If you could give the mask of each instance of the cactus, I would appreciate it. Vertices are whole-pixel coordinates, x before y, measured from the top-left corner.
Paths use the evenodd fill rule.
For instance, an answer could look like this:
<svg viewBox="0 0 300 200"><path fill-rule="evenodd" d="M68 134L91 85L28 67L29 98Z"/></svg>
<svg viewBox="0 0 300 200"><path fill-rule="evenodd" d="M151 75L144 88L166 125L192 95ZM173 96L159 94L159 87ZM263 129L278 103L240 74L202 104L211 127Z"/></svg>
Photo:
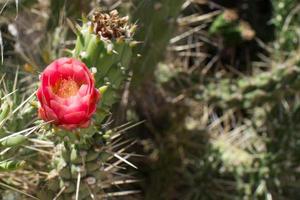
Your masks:
<svg viewBox="0 0 300 200"><path fill-rule="evenodd" d="M75 48L72 53L73 57L77 57L87 64L91 69L94 68L97 72L95 76L96 85L103 85L102 90L105 90L103 97L99 106L102 111L102 114L99 113L97 122L101 122L105 117L108 112L110 107L117 101L116 91L120 89L121 85L126 78L129 68L129 64L132 53L132 47L137 43L131 39L135 30L135 25L129 26L127 17L119 18L117 11L112 11L110 15L95 13L91 22L93 24L85 23L79 31ZM118 25L110 24L109 20L110 20ZM117 25L117 28L113 27Z"/></svg>
<svg viewBox="0 0 300 200"><path fill-rule="evenodd" d="M0 103L1 107L0 116L0 153L1 151L0 160L0 172L11 171L24 166L24 162L20 153L21 149L20 146L26 144L28 137L24 135L27 131L19 131L24 128L30 119L28 117L33 115L34 109L30 104L29 101L32 95L25 101L20 101L21 97L16 91L18 75L17 72L13 85L6 83L9 82L2 79L1 84L3 88L0 92ZM8 87L12 92L7 91ZM19 152L19 156L15 155ZM18 105L22 103L22 106Z"/></svg>
<svg viewBox="0 0 300 200"><path fill-rule="evenodd" d="M219 118L226 118L226 115L233 110L244 114L233 113L233 117L239 122L230 126L232 134L229 138L230 143L226 144L223 136L227 134L224 130L215 142L213 140L214 148L220 151L220 157L224 163L221 164L226 172L230 172L230 176L234 177L235 181L235 189L239 199L262 199L281 198L296 199L300 197L293 187L299 181L293 166L298 166L299 159L296 154L299 150L297 143L297 139L299 107L297 101L297 92L299 89L299 47L297 37L295 36L297 27L299 24L299 15L296 11L299 6L299 2L294 0L279 0L277 1L272 1L274 10L274 16L272 21L275 26L277 40L273 42L271 51L269 51L272 62L265 63L270 67L263 70L266 70L260 73L253 71L251 76L248 75L234 79L226 78L215 81L206 80L205 84L194 91L193 96L202 102L206 103L223 114ZM261 148L253 147L257 144L257 140L249 142L249 136L253 131L261 144ZM237 166L234 166L234 161L237 161L245 157L245 161ZM247 140L243 139L232 139L233 135L236 137L247 137ZM243 132L239 131L241 125L247 127ZM250 146L244 144L250 142ZM234 197L227 197L231 199Z"/></svg>
<svg viewBox="0 0 300 200"><path fill-rule="evenodd" d="M292 94L295 90L299 89L300 79L299 68L296 66L290 66L282 65L286 67L277 68L270 72L266 72L259 75L259 76L247 78L242 78L238 81L234 81L227 79L222 79L220 84L210 83L207 87L202 90L195 91L195 97L199 100L203 100L209 103L226 109L235 108L245 108L245 109L263 105L265 103L277 102L281 98Z"/></svg>
<svg viewBox="0 0 300 200"><path fill-rule="evenodd" d="M92 195L100 197L114 194L109 188L116 181L122 181L124 177L118 177L112 174L117 173L119 163L123 162L136 167L127 161L128 156L123 157L124 151L128 145L127 142L121 144L117 144L122 134L123 130L129 128L126 126L110 130L103 126L104 120L108 117L110 108L118 100L118 93L127 77L129 62L130 62L132 47L135 43L132 38L134 32L135 26L129 24L127 17L120 18L117 11L113 10L108 15L96 11L93 15L91 21L84 19L83 25L78 28L76 45L72 51L69 51L72 56L81 60L94 72L95 80L96 85L102 86L99 90L102 96L101 102L98 106L94 123L95 124L86 129L79 129L72 132L49 126L46 130L51 133L50 137L56 136L56 147L51 166L52 170L48 179L41 186L41 192L39 192L38 197L46 200L55 198L62 199L92 199ZM111 192L110 194L106 194L106 192Z"/></svg>
<svg viewBox="0 0 300 200"><path fill-rule="evenodd" d="M224 109L239 108L247 109L256 106L260 106L266 103L275 103L283 97L286 97L294 93L299 87L299 68L298 66L299 60L296 37L289 34L296 34L295 27L299 21L299 16L295 11L298 2L291 0L279 0L273 2L274 12L274 16L272 21L276 29L276 33L279 40L275 41L272 56L272 57L278 64L266 63L271 65L270 70L262 73L257 76L247 77L242 77L237 80L223 78L219 83L209 82L206 86L194 91L193 94L196 99L216 105ZM241 37L238 26L239 26L238 17L236 11L226 10L216 18L209 29L210 34L221 34L224 38L224 40L231 40L230 38L226 39L227 35ZM288 17L291 13L293 17L289 24L285 23L284 19ZM290 53L291 49L297 52L295 53ZM235 37L234 39L235 43L237 40Z"/></svg>
<svg viewBox="0 0 300 200"><path fill-rule="evenodd" d="M24 148L24 146L28 145L30 139L33 135L33 131L39 128L33 125L31 120L35 118L35 107L31 104L34 94L33 88L23 85L23 89L20 89L20 82L25 80L16 72L15 81L10 81L9 74L2 76L1 82L0 97L0 163L0 190L17 190L18 187L16 183L17 176L11 175L26 168L30 168L32 162L31 158L35 157L36 151ZM1 198L5 199L5 192L1 192L0 197ZM33 93L30 95L26 92Z"/></svg>
<svg viewBox="0 0 300 200"><path fill-rule="evenodd" d="M137 58L132 61L132 67L134 75L133 78L133 82L136 86L142 80L147 77L152 77L156 66L158 62L162 59L165 51L176 25L176 18L179 13L184 0L163 0L143 1L137 0L133 2L137 5L137 9L133 13L133 18L138 21L138 25L142 27L138 30L135 38L139 41L143 41L141 45L137 49L138 52L134 52L142 55L140 58Z"/></svg>
<svg viewBox="0 0 300 200"><path fill-rule="evenodd" d="M152 79L147 84L147 94L143 96L142 92L133 86L133 96L139 98L130 105L138 106L137 115L148 114L150 125L148 131L155 134L154 142L142 141L146 148L153 150L151 156L153 163L145 165L147 177L144 199L298 199L300 195L297 190L299 161L299 114L298 91L300 85L298 28L299 22L299 2L295 0L272 0L274 15L272 22L275 28L277 39L269 46L267 55L273 62L265 62L259 70L255 64L249 68L252 57L246 63L247 67L233 56L231 61L243 67L233 69L234 66L223 68L223 54L217 62L186 57L186 64L182 69L177 62L172 62L173 66L159 71L164 73L159 84L151 77L155 66L162 57L170 38L174 31L176 17L180 11L183 0L135 0L133 18L140 27L136 36L140 43L135 52L132 47L138 44L132 38L135 27L129 24L126 18L119 18L116 11L106 14L96 12L90 20L83 18L83 25L75 27L77 38L74 49L66 52L72 57L85 63L93 74L102 97L90 126L85 129L64 130L48 122L44 123L35 117L36 102L32 101L33 91L28 87L22 87L33 77L28 77L17 90L9 80L13 79L8 72L5 81L0 80L0 199L36 199L37 195L41 200L56 199L113 199L116 195L137 193L128 182L137 182L120 163L124 163L135 168L128 160L132 154L126 154L126 149L135 142L123 137L122 133L133 126L129 123L115 128L109 128L111 123L111 107L120 100L118 94L124 82L131 78L128 74L132 63L135 84L139 86L141 81L146 77ZM238 7L241 18L237 17L233 11L227 9L214 19L210 18L205 25L201 24L201 31L190 36L201 44L201 48L195 44L182 45L191 52L206 51L207 55L224 53L227 65L228 56L233 49L239 50L254 44L256 40L250 42L243 31L247 28L250 33L249 40L254 38L254 29L242 23L245 19L252 24L259 38L266 42L271 40L261 38L258 29L264 29L256 23L260 18L255 17L266 9L256 10L262 1L243 0L239 2L230 2ZM67 38L69 34L66 27L57 27L49 40L49 48L55 51L42 52L43 62L48 63L62 54L63 50L61 37ZM22 194L22 187L15 182L28 182L17 178L23 172L36 175L37 170L40 177L34 180L38 187L27 187ZM52 0L48 30L57 24L60 16L55 8L55 4L61 8L65 1ZM205 1L186 1L183 14L201 10ZM204 37L207 32L224 43L224 51L218 52L211 48L210 39ZM4 13L15 9L15 1L9 0ZM74 16L80 16L72 11L80 0L65 9ZM202 62L211 70L202 74ZM7 47L3 58L11 60ZM253 20L248 16L243 11L252 12ZM132 56L140 53L141 57L131 60ZM161 92L154 93L153 87L158 88ZM239 70L241 76L231 73ZM48 145L38 146L37 141ZM21 2L37 2L30 0L18 1ZM125 187L127 191L117 192ZM268 36L269 31L261 30ZM198 24L192 24L190 28L194 28ZM46 44L40 43L42 50ZM216 45L219 51L223 46ZM211 9L205 5L203 10ZM209 2L210 7L216 4ZM6 189L16 191L10 193ZM41 152L29 148L36 148ZM17 63L16 59L11 63Z"/></svg>
<svg viewBox="0 0 300 200"><path fill-rule="evenodd" d="M247 22L238 19L238 13L234 10L227 9L216 18L211 25L209 29L209 34L212 35L219 35L223 37L226 46L240 43L245 40L246 41L252 40L255 36L255 32Z"/></svg>
<svg viewBox="0 0 300 200"><path fill-rule="evenodd" d="M276 0L272 2L274 10L274 16L272 21L276 29L276 35L278 39L275 48L278 52L274 55L278 58L282 58L282 53L284 53L284 55L288 55L288 52L295 50L295 48L297 48L299 41L297 38L297 29L300 22L300 16L298 11L299 9L299 2L294 0ZM280 52L281 50L281 56L280 54L279 50Z"/></svg>

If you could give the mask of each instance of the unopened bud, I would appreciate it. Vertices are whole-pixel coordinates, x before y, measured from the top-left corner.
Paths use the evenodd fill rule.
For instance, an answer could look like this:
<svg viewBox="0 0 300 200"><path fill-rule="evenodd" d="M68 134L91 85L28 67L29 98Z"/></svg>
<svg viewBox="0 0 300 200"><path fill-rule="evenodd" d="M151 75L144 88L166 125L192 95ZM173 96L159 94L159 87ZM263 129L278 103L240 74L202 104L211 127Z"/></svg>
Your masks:
<svg viewBox="0 0 300 200"><path fill-rule="evenodd" d="M98 90L101 95L103 95L107 90L108 86L103 86L98 89Z"/></svg>

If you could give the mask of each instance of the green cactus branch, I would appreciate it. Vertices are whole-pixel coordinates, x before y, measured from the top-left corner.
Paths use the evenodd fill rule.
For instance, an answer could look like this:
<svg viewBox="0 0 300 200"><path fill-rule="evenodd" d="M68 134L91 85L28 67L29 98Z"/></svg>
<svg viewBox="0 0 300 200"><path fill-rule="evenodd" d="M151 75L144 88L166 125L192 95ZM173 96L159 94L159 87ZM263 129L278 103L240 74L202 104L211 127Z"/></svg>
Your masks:
<svg viewBox="0 0 300 200"><path fill-rule="evenodd" d="M28 122L31 121L34 111L34 107L30 103L32 96L27 97L27 100L23 100L25 96L22 96L19 92L15 92L19 86L18 78L20 77L17 72L13 82L9 81L3 76L0 82L1 87L0 94L0 153L0 172L6 172L15 170L20 168L24 166L24 161L25 157L21 155L24 151L21 147L27 143L29 137L25 135L26 131L20 131L20 129L23 130L28 126Z"/></svg>
<svg viewBox="0 0 300 200"><path fill-rule="evenodd" d="M277 102L281 98L289 94L293 94L299 88L300 84L300 69L296 65L291 67L282 67L275 69L272 71L263 73L255 77L247 78L243 78L237 81L229 79L223 79L218 83L211 83L204 88L194 94L196 98L200 98L198 99L219 106L223 108L250 108L250 107L263 105L264 103Z"/></svg>
<svg viewBox="0 0 300 200"><path fill-rule="evenodd" d="M131 62L131 66L134 74L133 78L133 82L136 86L142 80L147 77L151 77L157 64L163 57L167 46L169 41L173 35L176 23L176 18L180 11L184 0L160 0L144 1L136 0L133 2L137 5L137 9L133 12L133 20L137 21L139 28L136 34L135 39L138 41L144 41L138 47L134 53L137 54L137 53L141 55L141 57L135 59Z"/></svg>
<svg viewBox="0 0 300 200"><path fill-rule="evenodd" d="M255 36L255 32L247 22L240 19L239 18L237 11L228 9L223 12L214 20L209 29L209 34L212 35L217 35L222 36L226 46L231 46L231 45L240 43L244 41L248 41L253 39Z"/></svg>
<svg viewBox="0 0 300 200"><path fill-rule="evenodd" d="M276 28L278 36L281 40L277 40L272 57L278 62L282 62L282 60L286 60L282 65L282 67L277 67L271 68L271 71L265 72L257 76L246 78L242 78L238 80L226 79L222 79L218 84L214 83L210 83L207 87L201 89L195 93L196 98L206 101L211 104L219 106L223 108L249 108L255 106L259 106L265 103L276 102L283 97L294 93L299 87L299 55L296 53L299 52L297 43L294 38L298 38L295 36L289 37L289 34L296 33L294 28L299 20L299 15L295 11L299 5L298 1L291 0L287 1L283 0L279 0L272 3L275 11L274 14L273 23ZM220 31L221 29L230 26L217 21L212 25L211 30L212 31L219 27ZM290 24L283 20L289 16L291 17ZM293 50L297 52L292 54L287 52L286 55L281 52L285 51L289 52ZM219 16L219 21L224 18L225 13Z"/></svg>
<svg viewBox="0 0 300 200"><path fill-rule="evenodd" d="M130 61L132 54L132 48L135 43L132 38L132 36L135 30L135 26L129 26L125 24L126 33L120 38L103 38L103 35L99 35L96 32L98 24L97 20L102 20L98 13L94 18L92 26L85 24L79 29L76 45L73 51L73 56L80 59L87 64L88 67L96 69L95 77L96 85L101 86L106 86L103 92L101 102L99 105L100 111L97 116L97 122L100 123L108 114L111 107L118 99L118 91L128 75ZM119 18L120 21L125 20L129 20L126 18ZM112 15L116 15L114 10Z"/></svg>
<svg viewBox="0 0 300 200"><path fill-rule="evenodd" d="M299 42L298 35L298 26L300 22L300 13L299 15L300 6L299 2L295 0L276 0L272 2L274 10L274 16L272 21L276 29L277 37L280 38L277 42L278 44L276 49L279 51L281 50L288 53L298 47ZM277 53L279 57L282 52L277 52Z"/></svg>

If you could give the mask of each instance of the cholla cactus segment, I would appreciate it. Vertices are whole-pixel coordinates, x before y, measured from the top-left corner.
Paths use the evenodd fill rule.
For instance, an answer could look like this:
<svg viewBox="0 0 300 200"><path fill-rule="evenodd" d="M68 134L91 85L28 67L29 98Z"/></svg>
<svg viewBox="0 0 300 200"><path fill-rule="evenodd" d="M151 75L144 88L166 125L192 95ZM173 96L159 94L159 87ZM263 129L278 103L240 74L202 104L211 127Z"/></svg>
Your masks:
<svg viewBox="0 0 300 200"><path fill-rule="evenodd" d="M89 139L73 141L66 140L55 147L55 154L53 157L51 169L54 169L50 172L45 184L41 185L41 190L37 196L42 200L51 200L56 197L58 199L93 199L92 196L97 197L106 197L106 192L111 192L111 187L115 184L121 183L120 188L121 188L123 184L127 185L126 180L129 176L117 175L121 173L120 169L127 166L123 165L121 168L122 163L135 166L126 160L130 157L130 154L126 154L125 150L132 145L132 141L125 142L121 144L119 142L122 137L123 130L128 128L128 126L118 129L108 130L102 133L93 134ZM109 137L104 136L109 135Z"/></svg>
<svg viewBox="0 0 300 200"><path fill-rule="evenodd" d="M224 108L249 108L255 106L259 106L267 102L276 102L278 99L293 93L294 91L299 89L300 79L300 72L298 66L289 66L291 67L279 68L274 70L270 72L265 72L258 76L250 78L246 78L234 81L227 79L222 80L222 83L218 84L212 83L208 85L206 89L196 92L196 96L201 96L200 99ZM201 95L198 95L200 91Z"/></svg>
<svg viewBox="0 0 300 200"><path fill-rule="evenodd" d="M30 166L32 162L32 157L37 153L23 147L27 146L32 135L33 131L37 129L37 127L32 127L32 121L35 117L35 108L29 103L33 98L34 94L30 95L25 93L35 93L24 82L21 88L18 80L24 81L24 79L20 79L18 71L17 71L14 82L9 80L9 73L6 77L2 77L0 81L0 180L0 190L5 189L11 190L17 188L21 191L23 185L19 183L20 177L11 174L13 173L17 173ZM0 195L0 199L6 199L7 195L1 191Z"/></svg>
<svg viewBox="0 0 300 200"><path fill-rule="evenodd" d="M138 25L142 27L137 31L136 35L136 39L144 42L138 46L136 53L142 56L137 58L132 61L133 77L133 83L138 87L143 80L148 78L152 78L156 67L158 63L163 57L164 53L171 38L173 36L176 25L176 18L179 14L181 7L185 1L183 0L158 0L146 1L134 0L134 5L137 5L138 9L134 9L133 14L134 19L138 21Z"/></svg>
<svg viewBox="0 0 300 200"><path fill-rule="evenodd" d="M279 39L275 44L275 49L278 50L277 54L276 55L279 59L280 57L281 59L283 51L287 56L292 51L299 47L298 31L298 27L300 22L299 5L299 1L295 0L274 0L272 2L274 10L274 16L272 20L273 23L276 29L276 33Z"/></svg>
<svg viewBox="0 0 300 200"><path fill-rule="evenodd" d="M244 21L240 20L237 11L229 9L227 10L226 10L217 17L213 22L209 29L209 33L212 35L220 35L224 37L225 43L230 45L238 43L244 41L249 41L255 38L255 31L251 28L250 24Z"/></svg>
<svg viewBox="0 0 300 200"><path fill-rule="evenodd" d="M101 115L98 119L102 118L102 121L112 104L116 102L117 98L117 92L120 88L122 83L128 76L129 64L132 54L132 48L136 43L132 38L134 34L136 27L134 24L130 24L128 17L119 17L118 13L115 9L108 14L104 13L96 12L92 15L91 21L86 22L79 29L76 45L73 51L73 56L81 60L91 69L95 69L94 78L95 76L96 85L103 86L107 86L106 92L103 95L99 108L103 111Z"/></svg>
<svg viewBox="0 0 300 200"><path fill-rule="evenodd" d="M95 85L100 88L94 93L101 93L101 100L95 109L95 101L92 108L85 105L75 106L80 110L85 107L92 115L96 109L96 117L92 119L89 116L88 120L95 121L88 128L82 129L80 125L71 129L71 131L57 127L50 128L49 132L53 135L58 136L56 142L55 153L52 158L51 167L52 170L44 184L41 184L41 191L38 197L43 200L58 199L90 199L94 196L98 198L106 197L106 193L115 181L122 181L124 177L115 176L119 170L118 165L125 163L134 166L126 160L130 157L123 152L128 146L127 142L119 144L122 130L117 129L109 130L103 128L102 123L107 116L113 103L118 99L118 90L122 88L122 84L128 77L129 64L131 57L131 52L133 41L132 36L134 32L134 25L130 25L127 17L123 18L119 17L117 11L113 11L108 14L95 13L90 21L86 22L79 28L76 45L73 51L73 58L67 58L70 60L80 60L80 63L88 68L89 74L84 69L77 77L87 78L92 87L85 88L85 91L95 91ZM59 96L73 94L80 91L75 75L73 77L75 83L71 80L67 79L66 81L71 81L65 86L69 88L62 87L65 82L59 82L58 88L54 87L54 93ZM42 94L39 99L45 105L45 112L53 103L55 112L59 114L63 109L55 109L60 107L53 102L54 98L50 99L49 103L44 101ZM70 63L66 62L66 66L56 69L68 74L71 72L68 68ZM92 99L88 98L81 103L90 103ZM60 86L64 95L60 95ZM47 77L42 77L43 80L47 82ZM41 90L47 94L47 90L43 89ZM84 115L80 115L75 118L78 119ZM55 70L48 71L53 74ZM66 118L62 114L61 119ZM79 112L76 108L75 114ZM70 111L70 108L63 111ZM81 67L72 67L80 69Z"/></svg>

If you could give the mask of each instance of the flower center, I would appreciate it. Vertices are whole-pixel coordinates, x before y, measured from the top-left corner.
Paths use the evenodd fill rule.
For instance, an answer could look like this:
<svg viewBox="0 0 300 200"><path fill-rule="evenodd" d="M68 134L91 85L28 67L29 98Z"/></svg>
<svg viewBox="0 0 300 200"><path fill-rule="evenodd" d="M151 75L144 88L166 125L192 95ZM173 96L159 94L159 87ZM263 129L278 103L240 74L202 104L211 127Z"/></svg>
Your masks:
<svg viewBox="0 0 300 200"><path fill-rule="evenodd" d="M79 85L73 80L69 78L70 79L62 79L58 81L57 82L54 86L53 88L53 92L60 97L65 98L71 97L76 95L79 89Z"/></svg>

